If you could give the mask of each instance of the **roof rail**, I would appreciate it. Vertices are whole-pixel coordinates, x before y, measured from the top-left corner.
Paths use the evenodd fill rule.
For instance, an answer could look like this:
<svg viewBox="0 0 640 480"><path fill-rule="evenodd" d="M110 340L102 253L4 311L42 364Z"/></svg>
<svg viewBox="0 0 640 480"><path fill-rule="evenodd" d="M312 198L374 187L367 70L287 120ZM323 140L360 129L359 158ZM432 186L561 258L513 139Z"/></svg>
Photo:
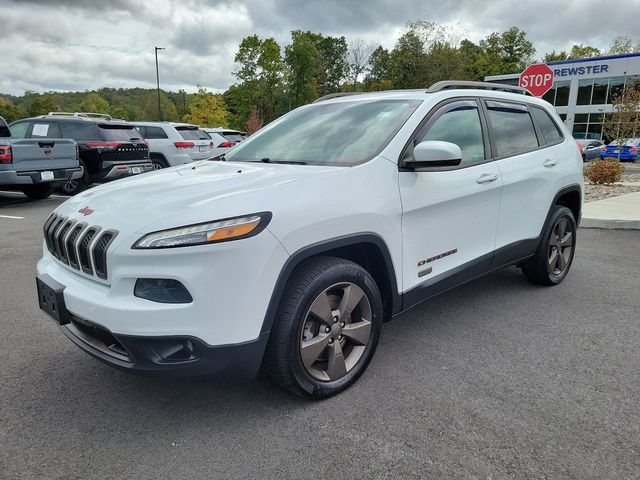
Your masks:
<svg viewBox="0 0 640 480"><path fill-rule="evenodd" d="M316 103L335 98L337 98L345 96L357 95L365 93L372 93L370 92L337 92L339 93L334 93L323 96L317 99L313 102L311 103Z"/></svg>
<svg viewBox="0 0 640 480"><path fill-rule="evenodd" d="M107 120L112 120L112 117L110 115L106 114L87 112L49 112L46 116L69 116L83 118L101 118Z"/></svg>
<svg viewBox="0 0 640 480"><path fill-rule="evenodd" d="M497 83L470 81L440 81L435 83L426 90L431 93L438 92L443 90L467 88L495 90L517 93L533 96L529 91L522 87Z"/></svg>

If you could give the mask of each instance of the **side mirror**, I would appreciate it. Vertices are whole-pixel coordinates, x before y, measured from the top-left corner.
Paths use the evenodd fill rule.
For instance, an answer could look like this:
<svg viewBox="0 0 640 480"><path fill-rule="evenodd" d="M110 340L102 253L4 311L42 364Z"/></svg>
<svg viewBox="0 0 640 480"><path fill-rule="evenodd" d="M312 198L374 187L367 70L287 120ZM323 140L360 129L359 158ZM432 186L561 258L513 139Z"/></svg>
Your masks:
<svg viewBox="0 0 640 480"><path fill-rule="evenodd" d="M450 142L440 141L423 141L414 147L413 152L413 159L409 161L404 161L404 167L412 169L424 168L451 167L456 167L462 162L462 153L459 146Z"/></svg>

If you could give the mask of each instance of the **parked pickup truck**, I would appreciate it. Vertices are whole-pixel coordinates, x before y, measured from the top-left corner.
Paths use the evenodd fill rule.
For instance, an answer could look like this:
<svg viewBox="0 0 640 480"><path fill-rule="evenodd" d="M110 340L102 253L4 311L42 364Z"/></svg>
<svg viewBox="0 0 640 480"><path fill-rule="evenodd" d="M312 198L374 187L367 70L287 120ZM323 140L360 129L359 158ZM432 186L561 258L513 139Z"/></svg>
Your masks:
<svg viewBox="0 0 640 480"><path fill-rule="evenodd" d="M52 138L31 139L13 138L5 120L0 116L0 189L21 191L31 199L43 199L51 195L53 188L56 184L78 179L82 177L84 173L79 161L79 155L76 142L70 139Z"/></svg>

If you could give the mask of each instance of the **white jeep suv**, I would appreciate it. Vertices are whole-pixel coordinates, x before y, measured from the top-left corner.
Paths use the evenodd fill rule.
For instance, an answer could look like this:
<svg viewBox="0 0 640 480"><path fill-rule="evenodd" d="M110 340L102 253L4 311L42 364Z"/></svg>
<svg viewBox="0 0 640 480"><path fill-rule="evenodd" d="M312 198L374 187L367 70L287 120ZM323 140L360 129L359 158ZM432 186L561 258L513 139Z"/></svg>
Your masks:
<svg viewBox="0 0 640 480"><path fill-rule="evenodd" d="M211 158L214 154L214 143L210 135L196 125L173 122L132 122L140 132L149 146L149 156L156 170L172 166L176 166L199 160Z"/></svg>
<svg viewBox="0 0 640 480"><path fill-rule="evenodd" d="M300 395L316 398L331 396L353 384L369 365L385 320L436 294L505 266L518 265L530 282L554 286L564 280L572 263L582 202L582 161L575 142L551 106L510 86L441 82L428 89L328 96L284 115L215 161L203 161L99 186L65 201L45 222L43 257L36 266L39 303L76 345L101 361L124 370L183 375L215 374L251 379L263 363L279 384Z"/></svg>

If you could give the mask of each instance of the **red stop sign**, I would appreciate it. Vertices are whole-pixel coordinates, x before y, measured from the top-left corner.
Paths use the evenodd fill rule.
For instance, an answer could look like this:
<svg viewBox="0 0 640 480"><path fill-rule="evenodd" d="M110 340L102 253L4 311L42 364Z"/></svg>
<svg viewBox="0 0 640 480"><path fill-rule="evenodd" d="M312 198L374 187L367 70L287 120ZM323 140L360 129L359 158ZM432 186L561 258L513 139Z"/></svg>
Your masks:
<svg viewBox="0 0 640 480"><path fill-rule="evenodd" d="M552 69L544 63L533 64L528 67L520 74L519 81L519 85L529 91L533 95L537 97L541 97L552 87L554 79L554 73Z"/></svg>

